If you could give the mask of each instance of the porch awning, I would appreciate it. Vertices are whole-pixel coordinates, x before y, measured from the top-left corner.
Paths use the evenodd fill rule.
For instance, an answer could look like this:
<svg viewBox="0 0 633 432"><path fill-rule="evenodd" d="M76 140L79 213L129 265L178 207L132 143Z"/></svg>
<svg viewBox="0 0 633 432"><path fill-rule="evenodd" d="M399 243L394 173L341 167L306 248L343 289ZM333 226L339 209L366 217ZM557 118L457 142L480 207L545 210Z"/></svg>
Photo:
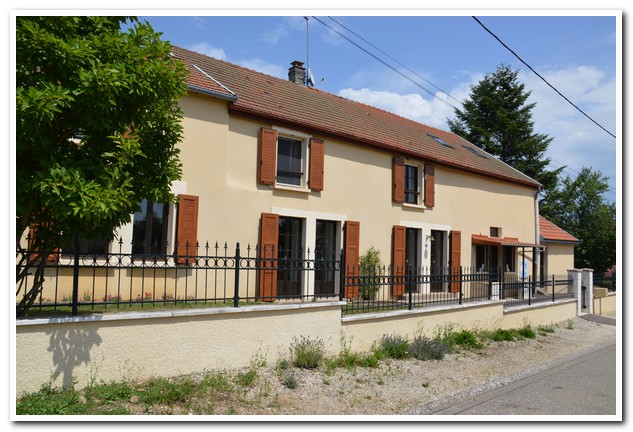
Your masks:
<svg viewBox="0 0 633 432"><path fill-rule="evenodd" d="M518 238L508 237L494 237L486 236L482 235L472 234L472 244L479 245L503 246L524 247L531 247L542 248L543 246L538 244L523 242L518 240Z"/></svg>

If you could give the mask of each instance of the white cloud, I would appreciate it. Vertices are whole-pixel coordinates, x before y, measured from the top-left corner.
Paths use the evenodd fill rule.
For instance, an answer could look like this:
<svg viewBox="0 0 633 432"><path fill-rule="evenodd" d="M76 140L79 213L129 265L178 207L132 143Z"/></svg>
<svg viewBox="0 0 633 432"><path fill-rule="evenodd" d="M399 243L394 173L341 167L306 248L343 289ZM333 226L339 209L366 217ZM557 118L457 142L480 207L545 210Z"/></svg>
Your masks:
<svg viewBox="0 0 633 432"><path fill-rule="evenodd" d="M189 47L190 50L212 57L222 60L226 60L227 57L223 49L214 47L206 42L202 42Z"/></svg>
<svg viewBox="0 0 633 432"><path fill-rule="evenodd" d="M401 116L427 125L444 129L446 128L446 118L453 112L453 108L436 98L429 100L416 93L403 94L387 91L380 91L363 88L358 90L350 88L339 90L338 95L353 100L370 105ZM438 98L447 99L446 95L442 93L437 93Z"/></svg>
<svg viewBox="0 0 633 432"><path fill-rule="evenodd" d="M236 61L236 63L246 68L255 70L259 72L274 76L278 78L284 79L288 79L288 73L287 69L279 65L275 64L268 63L260 59L254 58L252 59L247 59Z"/></svg>

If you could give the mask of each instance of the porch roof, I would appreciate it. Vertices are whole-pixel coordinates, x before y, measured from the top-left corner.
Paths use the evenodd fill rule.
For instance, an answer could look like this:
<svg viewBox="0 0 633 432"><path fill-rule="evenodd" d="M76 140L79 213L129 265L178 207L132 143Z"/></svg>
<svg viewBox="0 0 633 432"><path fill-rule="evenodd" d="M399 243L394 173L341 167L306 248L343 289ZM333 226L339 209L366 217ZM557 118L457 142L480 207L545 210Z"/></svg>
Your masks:
<svg viewBox="0 0 633 432"><path fill-rule="evenodd" d="M509 237L492 237L483 235L472 234L472 244L499 246L529 247L535 247L540 248L543 246L538 244L519 241L519 238Z"/></svg>

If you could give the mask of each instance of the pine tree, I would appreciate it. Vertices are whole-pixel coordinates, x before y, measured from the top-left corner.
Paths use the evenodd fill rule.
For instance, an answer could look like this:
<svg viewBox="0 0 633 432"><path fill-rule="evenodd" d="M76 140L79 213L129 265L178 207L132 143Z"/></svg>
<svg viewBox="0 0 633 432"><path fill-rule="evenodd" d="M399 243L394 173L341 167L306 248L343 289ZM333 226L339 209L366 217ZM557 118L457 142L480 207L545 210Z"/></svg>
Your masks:
<svg viewBox="0 0 633 432"><path fill-rule="evenodd" d="M452 132L460 136L544 185L546 191L556 186L559 173L563 168L550 171L546 169L551 160L545 157L546 150L553 139L544 134L535 133L532 118L532 110L536 104L527 102L531 92L525 90L525 85L519 82L517 78L518 72L505 65L500 65L495 73L489 73L476 85L471 87L470 97L463 102L463 110L456 109L454 120L448 120L448 124Z"/></svg>

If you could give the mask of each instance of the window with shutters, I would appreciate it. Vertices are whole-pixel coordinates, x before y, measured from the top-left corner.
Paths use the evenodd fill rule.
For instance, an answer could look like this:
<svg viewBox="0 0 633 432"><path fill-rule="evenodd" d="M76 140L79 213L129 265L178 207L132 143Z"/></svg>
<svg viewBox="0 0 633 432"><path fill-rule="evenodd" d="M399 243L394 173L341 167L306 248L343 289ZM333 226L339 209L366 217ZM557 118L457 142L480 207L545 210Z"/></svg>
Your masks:
<svg viewBox="0 0 633 432"><path fill-rule="evenodd" d="M406 206L412 206L422 208L432 208L435 203L435 199L434 194L435 190L434 175L434 170L433 166L414 160L407 160L397 157L393 159L393 201L397 203L401 203Z"/></svg>
<svg viewBox="0 0 633 432"><path fill-rule="evenodd" d="M314 138L307 134L280 128L260 128L258 179L260 184L267 184L277 188L295 190L305 192L323 190L324 176L324 141Z"/></svg>

